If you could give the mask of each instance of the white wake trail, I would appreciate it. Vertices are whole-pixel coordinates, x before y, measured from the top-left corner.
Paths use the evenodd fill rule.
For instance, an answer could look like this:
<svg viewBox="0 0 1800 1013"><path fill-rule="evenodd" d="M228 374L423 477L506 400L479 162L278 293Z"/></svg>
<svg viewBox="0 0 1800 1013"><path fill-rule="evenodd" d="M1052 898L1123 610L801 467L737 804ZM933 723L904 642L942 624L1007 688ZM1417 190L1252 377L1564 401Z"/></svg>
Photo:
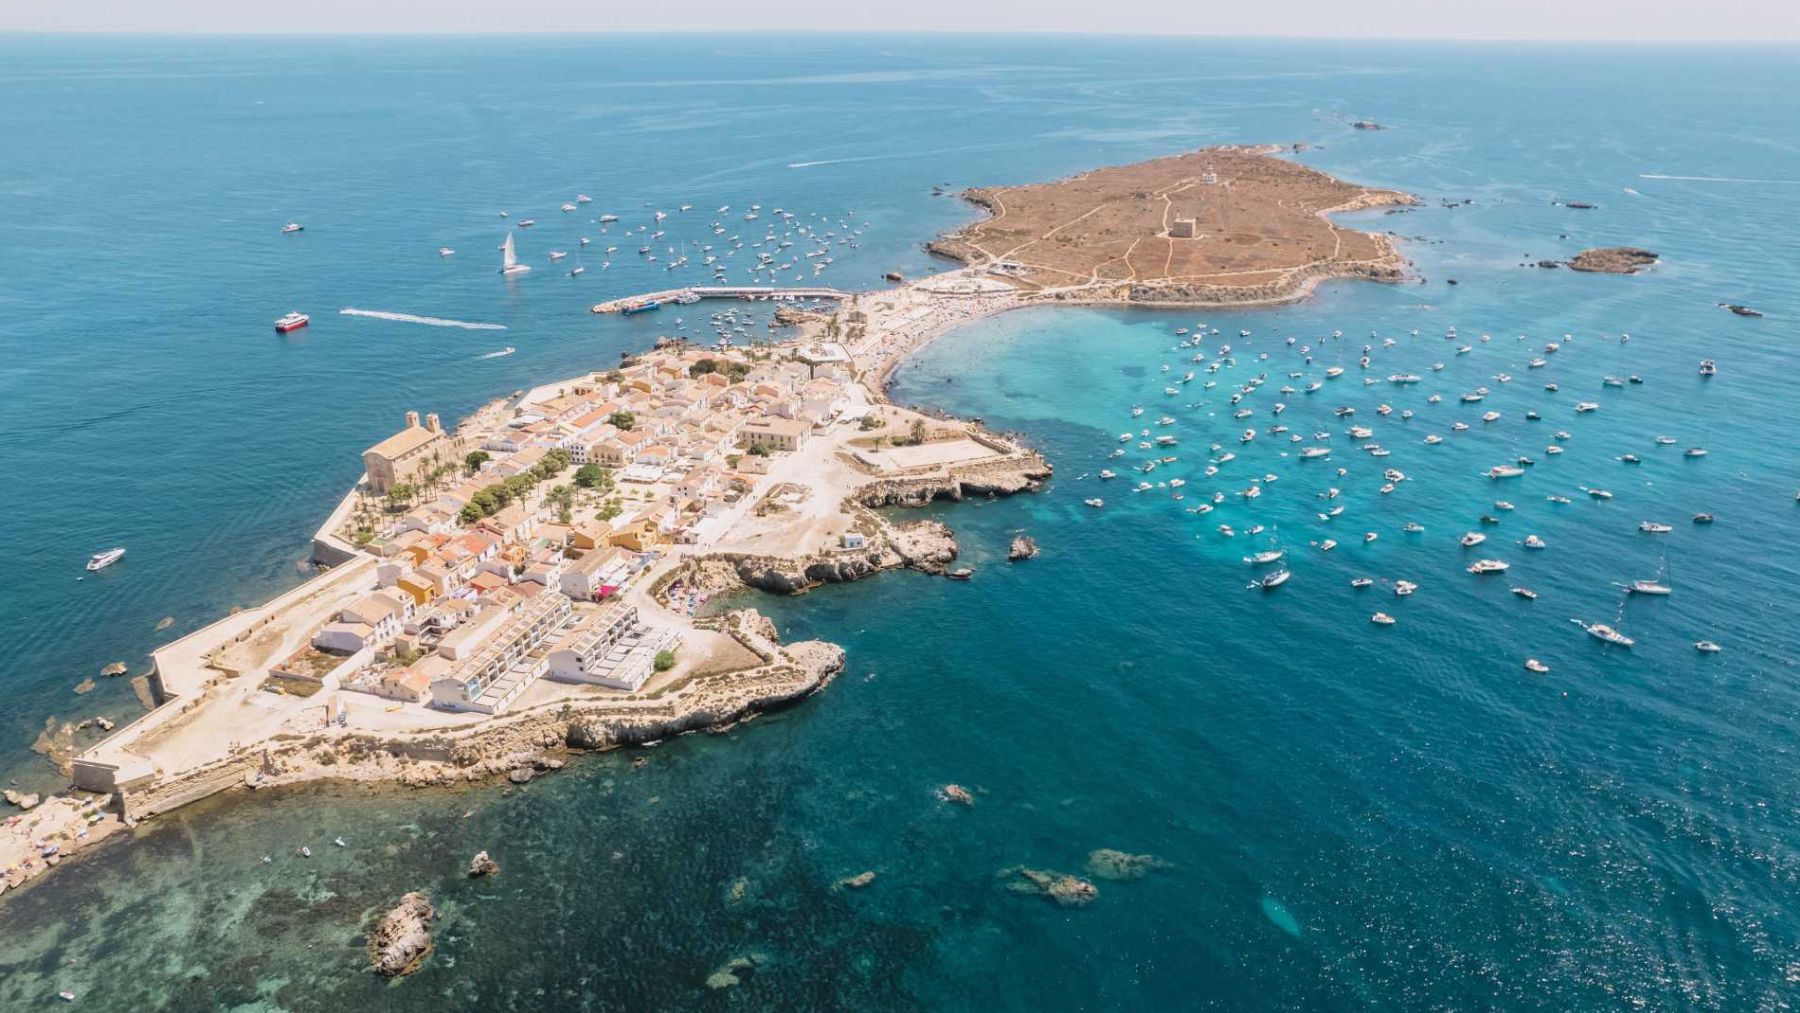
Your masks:
<svg viewBox="0 0 1800 1013"><path fill-rule="evenodd" d="M489 323L472 322L394 312L351 308L340 309L340 314L431 326L476 330L506 330L505 325Z"/></svg>

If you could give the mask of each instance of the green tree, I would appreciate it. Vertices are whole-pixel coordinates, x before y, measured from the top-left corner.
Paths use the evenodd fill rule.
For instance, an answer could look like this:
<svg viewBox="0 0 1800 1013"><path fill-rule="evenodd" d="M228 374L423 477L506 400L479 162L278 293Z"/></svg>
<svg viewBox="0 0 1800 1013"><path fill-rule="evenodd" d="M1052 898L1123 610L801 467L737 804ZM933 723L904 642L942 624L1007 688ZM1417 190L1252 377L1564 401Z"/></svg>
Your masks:
<svg viewBox="0 0 1800 1013"><path fill-rule="evenodd" d="M746 450L750 455L760 457L767 457L770 453L769 448L764 444L760 442L752 442Z"/></svg>
<svg viewBox="0 0 1800 1013"><path fill-rule="evenodd" d="M915 419L911 426L910 433L913 444L917 445L923 443L926 429L923 419Z"/></svg>
<svg viewBox="0 0 1800 1013"><path fill-rule="evenodd" d="M609 423L623 431L631 431L635 424L635 417L632 412L620 410L611 414L608 419Z"/></svg>
<svg viewBox="0 0 1800 1013"><path fill-rule="evenodd" d="M484 463L490 460L490 456L486 451L477 450L468 454L464 459L464 465L468 475L473 475L479 471Z"/></svg>
<svg viewBox="0 0 1800 1013"><path fill-rule="evenodd" d="M610 471L597 464L590 463L584 465L576 471L573 480L576 486L585 489L605 489L610 487L612 483L612 476Z"/></svg>
<svg viewBox="0 0 1800 1013"><path fill-rule="evenodd" d="M717 361L711 358L703 358L690 365L688 370L690 377L697 378L701 376L717 372L719 367Z"/></svg>
<svg viewBox="0 0 1800 1013"><path fill-rule="evenodd" d="M667 649L657 652L653 662L655 671L664 672L674 667L676 660L675 654Z"/></svg>

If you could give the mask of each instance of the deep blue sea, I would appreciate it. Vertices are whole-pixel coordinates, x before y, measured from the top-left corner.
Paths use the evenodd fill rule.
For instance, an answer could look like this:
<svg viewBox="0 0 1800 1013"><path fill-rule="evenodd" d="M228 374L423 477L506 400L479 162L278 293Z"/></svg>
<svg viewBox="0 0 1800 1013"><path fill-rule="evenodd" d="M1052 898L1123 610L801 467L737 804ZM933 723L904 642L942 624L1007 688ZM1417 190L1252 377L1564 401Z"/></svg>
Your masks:
<svg viewBox="0 0 1800 1013"><path fill-rule="evenodd" d="M27 747L47 721L137 712L125 679L73 691L114 659L141 670L153 645L301 581L311 531L408 408L457 417L492 397L613 359L676 327L672 314L590 316L589 303L670 283L630 230L664 208L663 247L705 244L718 206L784 208L854 237L821 280L852 288L933 269L920 244L973 213L932 188L1031 181L1216 143L1306 141L1303 161L1349 180L1418 193L1417 211L1351 219L1402 236L1419 284L1331 284L1294 306L1235 312L1021 311L942 338L900 373L893 395L1025 434L1058 468L1042 495L938 507L979 573L966 585L898 573L789 600L754 598L787 635L844 643L849 670L822 695L731 732L579 761L529 788L407 793L329 786L212 801L157 820L0 903L0 1008L39 1008L70 988L84 1010L1010 1009L1788 1009L1800 994L1799 443L1791 383L1800 299L1800 49L1780 48L1328 44L1190 40L800 36L491 39L0 38L0 459L13 487L0 611L0 762L21 785L54 788L58 776ZM420 974L390 986L365 972L360 936L368 915L417 888L444 910L437 951ZM1074 909L1006 889L999 873L1018 866L1080 874L1099 847L1155 855L1166 865ZM1522 266L1613 243L1656 249L1662 263L1629 279ZM1148 427L1180 438L1141 494L1118 435ZM1272 543L1287 550L1288 584L1252 593L1243 557ZM1174 331L1205 321L1236 363L1207 374ZM494 247L522 217L527 278L502 282ZM1274 424L1331 434L1331 460L1301 462ZM1613 621L1638 641L1628 652L1586 638L1569 619ZM339 314L346 307L505 326L483 331ZM1626 602L1615 583L1662 575L1675 594ZM79 580L86 555L115 544L130 554L100 577ZM1005 545L1022 528L1044 547L1038 560L1008 566ZM485 847L504 868L495 880L464 880L468 856ZM579 279L545 257L593 235ZM1227 394L1260 373L1269 379L1234 420ZM954 780L976 792L974 807L945 806L935 789ZM1353 420L1392 454L1371 459L1343 432ZM1334 365L1346 372L1315 394L1280 395ZM707 977L738 956L756 965L720 990ZM298 307L314 324L283 339L270 322ZM1503 577L1462 572L1476 554L1513 563ZM1525 476L1493 483L1480 472L1525 455ZM832 884L867 869L879 879L854 893Z"/></svg>

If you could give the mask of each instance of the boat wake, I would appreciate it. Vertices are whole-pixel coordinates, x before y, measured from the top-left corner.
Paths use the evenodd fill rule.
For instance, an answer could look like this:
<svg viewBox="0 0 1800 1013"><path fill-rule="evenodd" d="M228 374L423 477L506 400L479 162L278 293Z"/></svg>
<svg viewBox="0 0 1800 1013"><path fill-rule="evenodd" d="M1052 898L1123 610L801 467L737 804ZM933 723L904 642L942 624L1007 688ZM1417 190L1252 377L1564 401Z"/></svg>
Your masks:
<svg viewBox="0 0 1800 1013"><path fill-rule="evenodd" d="M472 322L402 313L352 308L345 308L339 311L341 315L355 316L431 326L476 330L506 330L505 325L489 323Z"/></svg>
<svg viewBox="0 0 1800 1013"><path fill-rule="evenodd" d="M477 357L480 359L490 359L507 356L513 354L515 349L511 347L483 354Z"/></svg>
<svg viewBox="0 0 1800 1013"><path fill-rule="evenodd" d="M1657 180L1713 182L1776 185L1800 185L1800 180L1790 180L1722 177L1655 174L1639 174L1639 178Z"/></svg>

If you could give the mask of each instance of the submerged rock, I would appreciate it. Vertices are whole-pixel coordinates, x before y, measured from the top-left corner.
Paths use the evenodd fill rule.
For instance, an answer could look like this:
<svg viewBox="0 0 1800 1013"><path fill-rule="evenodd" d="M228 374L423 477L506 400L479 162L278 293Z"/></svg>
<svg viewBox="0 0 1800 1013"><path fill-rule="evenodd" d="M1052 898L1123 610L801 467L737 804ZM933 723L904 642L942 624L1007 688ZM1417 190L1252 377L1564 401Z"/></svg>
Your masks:
<svg viewBox="0 0 1800 1013"><path fill-rule="evenodd" d="M999 875L1008 890L1044 897L1063 906L1084 906L1097 897L1099 891L1091 882L1071 875L1050 870L1036 870L1020 866L1002 870Z"/></svg>
<svg viewBox="0 0 1800 1013"><path fill-rule="evenodd" d="M487 851L483 850L477 853L470 862L467 873L470 878L477 878L489 876L497 873L500 869L499 865L492 859Z"/></svg>
<svg viewBox="0 0 1800 1013"><path fill-rule="evenodd" d="M748 955L733 958L706 979L707 987L714 989L722 989L732 987L742 983L742 976L748 972L754 972L757 966L756 960Z"/></svg>
<svg viewBox="0 0 1800 1013"><path fill-rule="evenodd" d="M1116 880L1131 880L1140 878L1152 871L1167 868L1169 863L1151 854L1133 854L1109 848L1101 848L1090 852L1086 868L1089 874L1101 879Z"/></svg>
<svg viewBox="0 0 1800 1013"><path fill-rule="evenodd" d="M117 661L106 666L100 671L100 675L110 677L124 675L128 670L126 663L122 661Z"/></svg>
<svg viewBox="0 0 1800 1013"><path fill-rule="evenodd" d="M944 800L966 806L972 806L974 802L972 795L964 788L957 784L952 783L944 786L940 793Z"/></svg>
<svg viewBox="0 0 1800 1013"><path fill-rule="evenodd" d="M78 695L84 695L92 691L97 688L97 684L93 678L90 677L85 679L74 687L74 692Z"/></svg>
<svg viewBox="0 0 1800 1013"><path fill-rule="evenodd" d="M429 926L436 913L425 895L415 891L404 895L396 906L384 915L370 934L368 940L372 971L390 977L407 975L417 970L434 948Z"/></svg>
<svg viewBox="0 0 1800 1013"><path fill-rule="evenodd" d="M845 888L859 889L869 886L876 878L876 873L871 870L839 880L838 885Z"/></svg>
<svg viewBox="0 0 1800 1013"><path fill-rule="evenodd" d="M158 622L155 627L156 631L164 630L174 625L175 619L171 616L165 617Z"/></svg>
<svg viewBox="0 0 1800 1013"><path fill-rule="evenodd" d="M1009 549L1008 557L1010 561L1018 561L1032 558L1039 554L1039 548L1033 539L1028 535L1022 533L1014 536Z"/></svg>

